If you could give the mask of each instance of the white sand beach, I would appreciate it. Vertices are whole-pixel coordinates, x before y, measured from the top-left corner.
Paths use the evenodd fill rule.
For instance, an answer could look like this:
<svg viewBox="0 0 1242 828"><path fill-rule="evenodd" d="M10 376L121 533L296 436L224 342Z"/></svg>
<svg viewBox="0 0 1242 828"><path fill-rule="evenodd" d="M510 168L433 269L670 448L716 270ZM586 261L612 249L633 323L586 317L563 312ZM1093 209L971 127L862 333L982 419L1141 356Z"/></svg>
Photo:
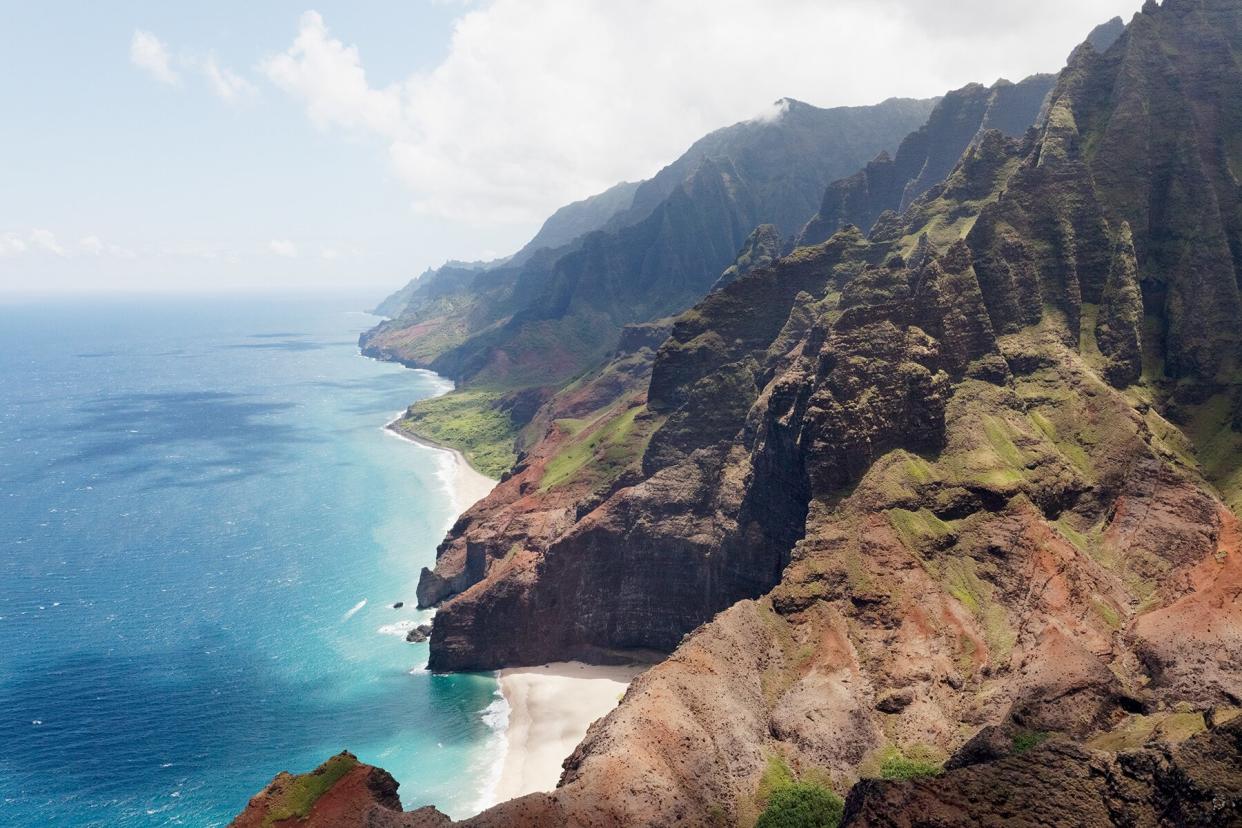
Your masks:
<svg viewBox="0 0 1242 828"><path fill-rule="evenodd" d="M498 802L538 791L549 791L555 788L562 771L561 765L585 735L589 725L613 709L633 678L650 665L622 666L594 666L574 661L524 668L510 668L499 671L500 689L509 706L506 750L493 801Z"/></svg>
<svg viewBox="0 0 1242 828"><path fill-rule="evenodd" d="M500 689L508 708L504 753L494 789L485 793L484 807L533 792L553 790L560 778L563 761L572 753L592 723L613 710L632 679L650 665L597 666L576 662L561 662L532 667L503 669L498 674ZM404 440L450 453L453 459L452 489L455 508L459 514L487 495L498 483L472 468L461 451L400 431L395 420L388 424L388 432Z"/></svg>
<svg viewBox="0 0 1242 828"><path fill-rule="evenodd" d="M397 428L396 423L400 420L399 416L387 424L386 431L397 438L416 444L446 452L452 456L454 465L451 487L455 510L458 516L487 495L497 485L498 481L490 478L473 468L459 450L408 433Z"/></svg>

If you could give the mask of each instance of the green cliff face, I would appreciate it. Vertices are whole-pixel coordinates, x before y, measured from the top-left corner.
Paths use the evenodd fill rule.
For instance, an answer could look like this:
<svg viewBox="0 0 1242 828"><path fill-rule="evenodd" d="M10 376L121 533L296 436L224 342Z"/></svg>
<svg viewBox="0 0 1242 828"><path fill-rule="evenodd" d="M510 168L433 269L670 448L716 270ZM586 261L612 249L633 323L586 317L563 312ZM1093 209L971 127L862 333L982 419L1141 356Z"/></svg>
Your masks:
<svg viewBox="0 0 1242 828"><path fill-rule="evenodd" d="M853 169L878 150L891 146L924 119L935 102L892 99L876 106L822 109L795 101L783 101L776 118L741 123L706 136L649 181L565 208L517 256L490 266L447 266L420 278L380 306L394 317L361 337L364 354L433 369L456 380L488 408L447 402L425 403L414 411L410 428L461 449L494 457L515 457L513 443L528 422L512 417L509 433L497 431L496 407L512 411L511 396L536 387L552 393L611 353L625 325L652 321L684 310L704 295L735 260L756 226L770 222L773 232L751 239L755 247L742 255L741 268L781 253L781 236L792 236L812 211L828 181ZM557 248L539 246L563 239L569 226L594 228ZM464 431L448 419L463 412L468 422L487 423L485 431Z"/></svg>
<svg viewBox="0 0 1242 828"><path fill-rule="evenodd" d="M847 225L855 225L867 233L886 211L900 212L947 177L967 148L989 130L997 130L1006 135L1016 137L1023 135L1035 122L1055 80L1054 75L1034 75L1016 84L1001 80L989 88L976 83L947 93L932 112L927 123L905 138L892 158L885 152L853 175L830 183L816 214L801 232L799 245L820 243Z"/></svg>

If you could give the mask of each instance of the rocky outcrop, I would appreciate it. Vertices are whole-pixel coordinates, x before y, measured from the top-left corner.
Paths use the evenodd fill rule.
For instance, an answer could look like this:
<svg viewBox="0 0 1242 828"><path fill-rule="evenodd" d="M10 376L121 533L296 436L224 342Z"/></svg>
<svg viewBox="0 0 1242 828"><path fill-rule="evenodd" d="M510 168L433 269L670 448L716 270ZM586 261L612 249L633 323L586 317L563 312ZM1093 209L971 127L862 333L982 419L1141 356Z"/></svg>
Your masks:
<svg viewBox="0 0 1242 828"><path fill-rule="evenodd" d="M444 828L452 823L449 818L430 807L403 813L397 790L399 784L384 770L361 763L350 753L342 752L309 773L294 775L283 771L262 791L250 800L247 806L230 824L230 828L283 828L294 825L305 828Z"/></svg>
<svg viewBox="0 0 1242 828"><path fill-rule="evenodd" d="M756 269L771 264L782 253L782 241L776 226L771 224L762 224L753 231L739 251L734 263L725 270L711 290L717 290Z"/></svg>
<svg viewBox="0 0 1242 828"><path fill-rule="evenodd" d="M1055 75L1041 74L1029 77L1016 84L1001 79L989 88L975 83L947 93L932 112L927 123L904 139L894 156L882 153L859 172L829 184L818 212L802 230L799 239L801 245L821 243L847 225L855 225L868 232L885 211L899 213L947 177L969 146L990 129L1012 137L1020 137L1034 124L1055 81Z"/></svg>
<svg viewBox="0 0 1242 828"><path fill-rule="evenodd" d="M1123 388L1137 381L1142 371L1141 327L1143 311L1141 294L1138 279L1138 268L1129 224L1122 222L1114 249L1112 262L1099 305L1094 334L1098 347L1106 362L1102 370L1104 377L1115 387Z"/></svg>
<svg viewBox="0 0 1242 828"><path fill-rule="evenodd" d="M909 781L868 780L855 786L847 800L842 825L851 828L921 828L999 824L1019 826L1054 825L1127 826L1226 826L1242 822L1242 718L1176 745L1156 744L1136 751L1110 755L1055 738L1031 749L990 763L960 768L936 777Z"/></svg>

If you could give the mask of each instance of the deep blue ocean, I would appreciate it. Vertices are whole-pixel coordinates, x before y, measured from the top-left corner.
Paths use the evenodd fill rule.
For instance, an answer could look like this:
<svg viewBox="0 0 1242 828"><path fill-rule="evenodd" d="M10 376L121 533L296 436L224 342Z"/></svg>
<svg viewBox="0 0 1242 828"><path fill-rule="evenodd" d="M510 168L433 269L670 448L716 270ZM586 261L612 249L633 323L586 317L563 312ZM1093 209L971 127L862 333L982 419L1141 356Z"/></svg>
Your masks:
<svg viewBox="0 0 1242 828"><path fill-rule="evenodd" d="M357 311L376 297L244 297L5 301L0 314L0 826L224 826L278 770L306 771L343 748L394 773L406 808L433 802L457 816L473 813L497 762L496 681L489 676L434 676L424 671L426 644L406 644L402 632L425 615L414 610L416 579L454 516L445 454L395 439L381 427L410 402L447 389L442 378L359 357L356 335L377 320Z"/></svg>

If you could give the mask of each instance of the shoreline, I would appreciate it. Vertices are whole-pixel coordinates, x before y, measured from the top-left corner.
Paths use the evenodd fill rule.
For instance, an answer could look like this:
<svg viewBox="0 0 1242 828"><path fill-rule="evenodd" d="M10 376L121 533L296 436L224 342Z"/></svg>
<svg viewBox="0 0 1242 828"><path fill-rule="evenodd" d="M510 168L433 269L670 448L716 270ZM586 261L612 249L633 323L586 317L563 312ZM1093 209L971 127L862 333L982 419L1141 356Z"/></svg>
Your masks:
<svg viewBox="0 0 1242 828"><path fill-rule="evenodd" d="M582 740L591 724L613 710L633 679L652 665L597 666L578 662L556 662L533 667L507 668L498 671L499 688L509 710L500 773L486 807L534 792L554 790L562 774L562 764Z"/></svg>
<svg viewBox="0 0 1242 828"><path fill-rule="evenodd" d="M453 469L451 477L447 482L456 512L453 521L492 491L499 481L485 475L474 468L460 450L405 431L397 427L404 414L403 411L383 426L386 432L397 438L423 447L448 453L452 457Z"/></svg>

